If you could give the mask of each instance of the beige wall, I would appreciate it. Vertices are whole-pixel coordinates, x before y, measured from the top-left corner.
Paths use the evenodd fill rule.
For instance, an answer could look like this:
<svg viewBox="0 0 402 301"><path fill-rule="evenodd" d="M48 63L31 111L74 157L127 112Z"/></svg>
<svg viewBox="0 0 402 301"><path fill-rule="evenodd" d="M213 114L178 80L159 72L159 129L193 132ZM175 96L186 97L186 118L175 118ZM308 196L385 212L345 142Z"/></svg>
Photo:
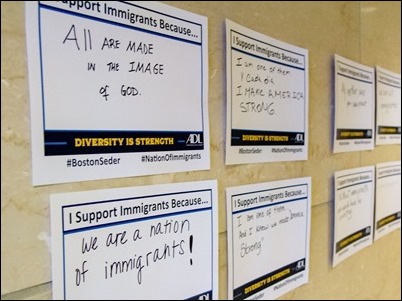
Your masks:
<svg viewBox="0 0 402 301"><path fill-rule="evenodd" d="M401 159L401 145L380 146L371 151L354 152L335 154L331 152L332 102L332 66L334 52L368 66L378 65L397 73L401 73L401 2L395 2L245 2L194 2L165 1L170 5L209 17L209 108L211 135L211 170L203 171L53 185L33 188L31 180L30 123L23 2L2 2L1 7L1 287L2 299L28 299L51 298L49 194L53 193L213 179L217 179L219 187L219 265L220 298L225 299L227 295L226 221L224 191L225 187L298 177L311 176L313 189L310 258L310 283L285 295L280 299L401 299L401 232L397 230L364 249L333 269L330 262L332 199L332 178L335 171ZM310 57L310 69L309 156L307 161L224 166L225 110L225 81L224 22L225 18L277 39L308 49Z"/></svg>

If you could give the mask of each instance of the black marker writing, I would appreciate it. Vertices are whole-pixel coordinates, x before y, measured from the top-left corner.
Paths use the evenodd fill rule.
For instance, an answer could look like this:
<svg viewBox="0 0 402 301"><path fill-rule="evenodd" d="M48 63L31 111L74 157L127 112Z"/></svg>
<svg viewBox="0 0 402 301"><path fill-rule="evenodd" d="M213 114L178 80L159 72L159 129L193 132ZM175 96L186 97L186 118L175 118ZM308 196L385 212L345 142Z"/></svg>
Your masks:
<svg viewBox="0 0 402 301"><path fill-rule="evenodd" d="M82 246L81 250L82 254L84 254L92 250L96 250L98 247L97 242L97 238L96 236L94 237L91 236L90 241L89 243L85 242L85 238L82 238Z"/></svg>
<svg viewBox="0 0 402 301"><path fill-rule="evenodd" d="M63 44L67 44L65 43L68 42L72 41L75 43L76 49L80 51L81 50L78 39L79 39L74 23L70 28L68 32L63 41ZM88 29L83 29L84 49L85 51L92 50L92 44L91 31Z"/></svg>
<svg viewBox="0 0 402 301"><path fill-rule="evenodd" d="M83 261L81 269L78 268L75 270L76 274L76 286L80 286L82 284L80 283L85 283L85 275L88 271L88 270L85 266L85 265L87 262L88 261Z"/></svg>

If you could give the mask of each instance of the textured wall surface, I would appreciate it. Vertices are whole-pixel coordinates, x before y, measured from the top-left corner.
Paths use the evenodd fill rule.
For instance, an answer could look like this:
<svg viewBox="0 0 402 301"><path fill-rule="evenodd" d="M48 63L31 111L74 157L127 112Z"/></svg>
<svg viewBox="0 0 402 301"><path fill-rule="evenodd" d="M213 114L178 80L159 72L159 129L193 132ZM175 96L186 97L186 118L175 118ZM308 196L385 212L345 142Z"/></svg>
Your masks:
<svg viewBox="0 0 402 301"><path fill-rule="evenodd" d="M225 187L307 176L312 176L312 211L310 257L310 279L309 283L285 295L281 299L401 299L401 237L400 230L395 231L354 255L335 268L331 267L333 185L332 180L335 171L391 161L401 160L401 145L378 146L372 151L353 152L332 154L333 92L333 57L335 53L369 66L377 65L397 73L401 73L401 2L362 1L334 2L257 2L249 1L231 2L165 1L169 5L203 15L208 17L209 35L209 106L211 158L211 170L202 171L84 182L33 187L31 177L30 119L26 54L24 4L16 1L1 1L1 289L2 299L51 299L50 229L49 195L55 193L192 181L197 180L217 179L219 190L219 270L220 298L225 299L227 295L227 273ZM225 113L225 18L277 39L309 50L310 74L309 156L307 161L224 166Z"/></svg>

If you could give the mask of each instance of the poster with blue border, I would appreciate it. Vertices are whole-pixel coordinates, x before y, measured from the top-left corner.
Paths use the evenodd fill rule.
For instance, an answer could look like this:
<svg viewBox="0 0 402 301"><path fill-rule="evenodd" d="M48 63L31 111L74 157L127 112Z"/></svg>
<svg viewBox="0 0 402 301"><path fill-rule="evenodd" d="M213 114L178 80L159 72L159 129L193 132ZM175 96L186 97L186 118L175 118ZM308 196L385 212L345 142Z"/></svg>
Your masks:
<svg viewBox="0 0 402 301"><path fill-rule="evenodd" d="M354 151L370 150L374 149L375 121L375 79L374 68L369 67L335 54L334 61L335 97L335 109L333 139L333 152L336 153Z"/></svg>
<svg viewBox="0 0 402 301"><path fill-rule="evenodd" d="M401 144L401 75L382 68L380 66L376 66L376 141L375 139L376 145Z"/></svg>
<svg viewBox="0 0 402 301"><path fill-rule="evenodd" d="M52 259L52 282L54 299L103 300L109 299L126 300L216 300L218 296L218 252L217 181L204 181L100 190L54 194L50 195Z"/></svg>
<svg viewBox="0 0 402 301"><path fill-rule="evenodd" d="M336 171L334 177L334 220L333 251L332 266L334 267L354 254L371 245L373 241L373 235L374 229L373 225L374 219L374 196L375 174L374 166L362 167L344 170Z"/></svg>
<svg viewBox="0 0 402 301"><path fill-rule="evenodd" d="M26 3L26 29L30 92L33 172L33 184L37 185L156 174L210 169L208 110L208 50L207 18L156 2L112 1L40 1Z"/></svg>
<svg viewBox="0 0 402 301"><path fill-rule="evenodd" d="M309 254L311 207L311 177L300 178L226 188L228 247L228 300L272 300L308 282L309 276Z"/></svg>
<svg viewBox="0 0 402 301"><path fill-rule="evenodd" d="M375 226L374 239L376 240L401 227L401 161L394 161L390 162L384 162L376 165L376 170L375 209L375 219L374 228Z"/></svg>
<svg viewBox="0 0 402 301"><path fill-rule="evenodd" d="M307 160L308 154L308 109L309 99L308 50L272 38L237 24L226 19L226 74L227 90L226 97L227 101L226 128L226 164L237 164L285 161Z"/></svg>

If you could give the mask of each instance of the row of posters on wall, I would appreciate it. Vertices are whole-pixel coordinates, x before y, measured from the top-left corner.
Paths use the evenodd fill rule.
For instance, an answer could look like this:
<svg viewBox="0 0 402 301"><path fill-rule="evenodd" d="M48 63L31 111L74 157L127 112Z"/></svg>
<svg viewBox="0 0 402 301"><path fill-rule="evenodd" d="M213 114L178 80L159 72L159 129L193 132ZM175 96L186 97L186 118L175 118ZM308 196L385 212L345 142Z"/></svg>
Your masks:
<svg viewBox="0 0 402 301"><path fill-rule="evenodd" d="M210 169L210 158L208 106L208 41L207 18L159 3L153 2L42 1L26 3L26 24L31 106L33 185L37 185ZM226 131L226 164L258 163L280 161L308 160L308 118L309 96L308 51L261 34L227 20L226 25L227 118ZM401 144L401 76L379 67L374 69L335 55L334 77L335 87L334 136L334 152L370 150L377 144Z"/></svg>
<svg viewBox="0 0 402 301"><path fill-rule="evenodd" d="M218 254L219 250L217 180L57 194L51 195L52 268L53 298L58 299L96 299L167 300L171 299L218 300ZM311 208L311 177L307 177L226 188L227 253L228 265L228 300L260 299L267 300L276 298L308 282L310 261L309 256ZM401 227L401 162L397 161L336 172L334 178L334 192L333 267L385 235Z"/></svg>
<svg viewBox="0 0 402 301"><path fill-rule="evenodd" d="M155 2L73 1L26 2L26 21L31 103L33 184L37 185L210 169L208 105L208 41L207 18ZM218 298L218 259L219 241L217 180L57 194L50 195L52 242L52 270L53 298L58 299L190 299L206 300ZM308 51L266 36L226 20L227 110L226 164L308 160ZM308 282L311 208L311 177L226 188L228 276L228 299L274 299ZM400 143L400 76L378 67L376 81L374 69L335 55L335 108L334 152L366 150L374 147L374 132L377 144ZM400 227L400 162L390 162L371 167L341 171L335 174L334 243L333 266L337 264L381 236ZM377 88L377 129L374 128L374 84ZM376 211L374 224L374 183L376 183Z"/></svg>

